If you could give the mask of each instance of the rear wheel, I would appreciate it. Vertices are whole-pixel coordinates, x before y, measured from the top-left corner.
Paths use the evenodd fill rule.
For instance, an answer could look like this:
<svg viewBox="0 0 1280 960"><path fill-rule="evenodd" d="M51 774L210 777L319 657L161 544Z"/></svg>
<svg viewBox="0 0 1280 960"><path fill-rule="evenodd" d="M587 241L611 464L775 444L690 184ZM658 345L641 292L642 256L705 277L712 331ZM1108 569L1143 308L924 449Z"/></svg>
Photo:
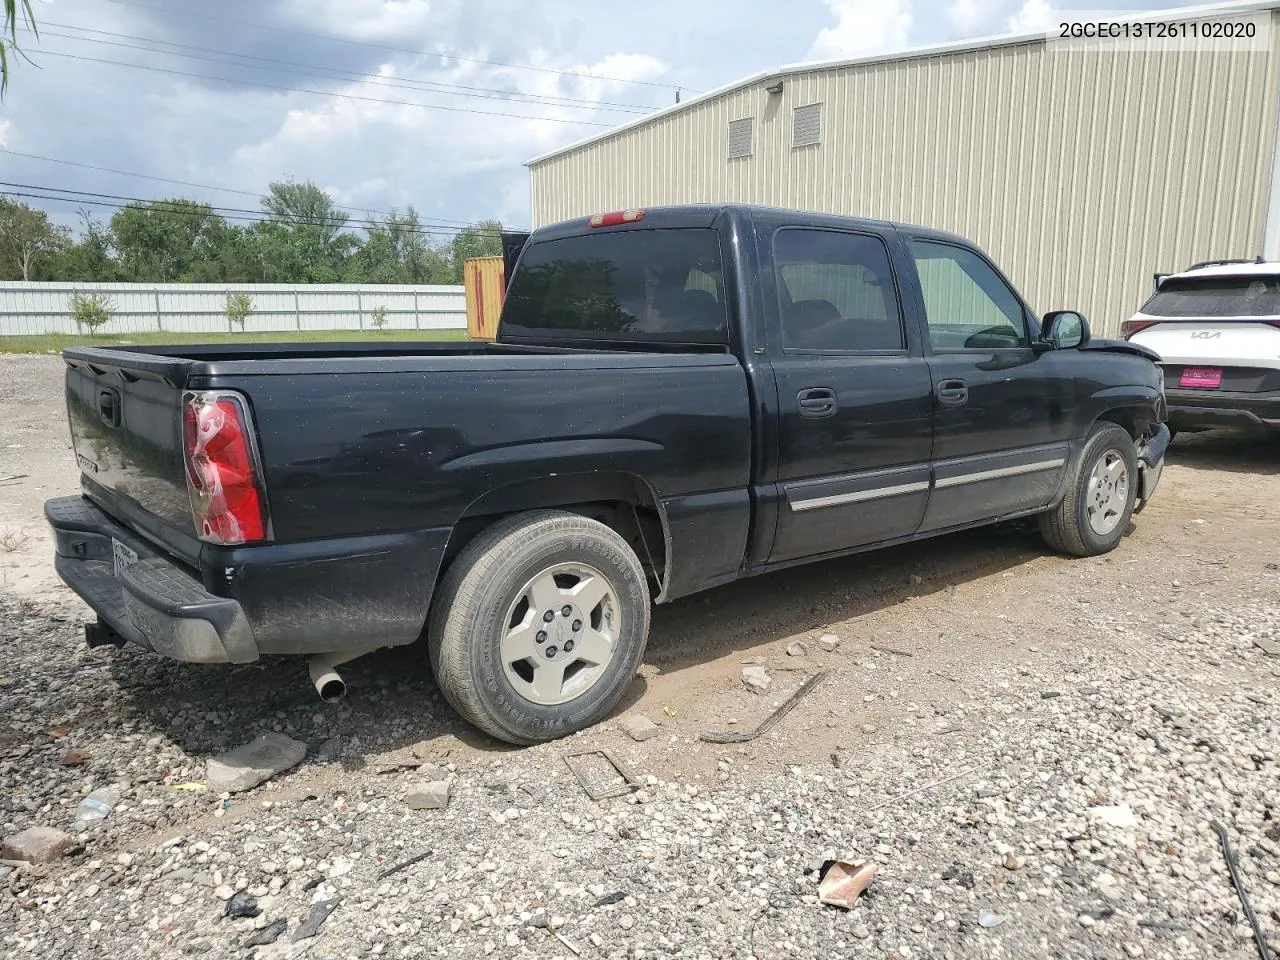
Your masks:
<svg viewBox="0 0 1280 960"><path fill-rule="evenodd" d="M507 518L480 534L455 559L434 598L428 633L429 652L436 679L447 700L468 721L493 736L516 745L553 740L584 728L608 715L634 677L644 651L649 625L649 592L643 568L633 551L614 530L592 519L557 511L541 511Z"/></svg>
<svg viewBox="0 0 1280 960"><path fill-rule="evenodd" d="M1080 455L1071 466L1071 479L1066 495L1058 506L1040 515L1039 522L1043 538L1054 549L1077 556L1093 556L1112 551L1123 538L1134 508L1138 477L1136 450L1130 434L1116 424L1100 422L1092 429Z"/></svg>

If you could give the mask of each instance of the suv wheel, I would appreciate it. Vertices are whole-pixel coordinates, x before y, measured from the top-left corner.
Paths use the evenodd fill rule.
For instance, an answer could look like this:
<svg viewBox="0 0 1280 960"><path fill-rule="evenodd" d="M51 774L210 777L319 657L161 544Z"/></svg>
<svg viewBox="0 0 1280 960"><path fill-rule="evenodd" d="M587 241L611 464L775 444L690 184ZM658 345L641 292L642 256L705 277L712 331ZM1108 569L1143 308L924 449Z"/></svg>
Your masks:
<svg viewBox="0 0 1280 960"><path fill-rule="evenodd" d="M1127 431L1115 424L1100 421L1092 428L1080 455L1071 466L1071 475L1066 495L1058 506L1040 515L1039 520L1042 536L1053 549L1076 556L1093 556L1108 552L1116 547L1125 534L1134 507L1138 481L1137 458L1134 443Z"/></svg>
<svg viewBox="0 0 1280 960"><path fill-rule="evenodd" d="M455 559L434 597L428 631L429 652L436 679L447 700L467 721L500 740L523 745L555 739L585 728L608 715L634 677L645 648L649 626L649 592L644 571L634 552L614 530L596 521L566 512L540 511L507 518L480 534Z"/></svg>

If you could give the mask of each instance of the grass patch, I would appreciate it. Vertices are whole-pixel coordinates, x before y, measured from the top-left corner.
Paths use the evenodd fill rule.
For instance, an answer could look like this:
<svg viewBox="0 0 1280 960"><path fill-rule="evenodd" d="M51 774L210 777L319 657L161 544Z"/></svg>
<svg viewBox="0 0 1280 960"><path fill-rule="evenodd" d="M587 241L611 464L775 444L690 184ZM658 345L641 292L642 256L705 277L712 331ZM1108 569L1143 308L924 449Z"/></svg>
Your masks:
<svg viewBox="0 0 1280 960"><path fill-rule="evenodd" d="M459 341L467 339L465 330L394 330L372 331L324 330L298 332L294 331L235 333L211 333L147 332L117 335L59 334L20 336L0 336L0 353L59 353L65 348L74 346L173 345L239 343L283 343L396 341Z"/></svg>

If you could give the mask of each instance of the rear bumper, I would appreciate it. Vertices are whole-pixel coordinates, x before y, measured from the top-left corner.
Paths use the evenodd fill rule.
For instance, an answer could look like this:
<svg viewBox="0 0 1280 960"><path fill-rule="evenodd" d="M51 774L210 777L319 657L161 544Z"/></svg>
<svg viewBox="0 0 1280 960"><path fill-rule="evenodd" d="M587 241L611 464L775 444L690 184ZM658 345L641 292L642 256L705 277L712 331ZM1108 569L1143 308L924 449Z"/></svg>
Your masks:
<svg viewBox="0 0 1280 960"><path fill-rule="evenodd" d="M1176 389L1167 391L1170 425L1175 428L1228 427L1255 427L1280 429L1280 394L1273 392L1261 393L1236 393L1213 391Z"/></svg>
<svg viewBox="0 0 1280 960"><path fill-rule="evenodd" d="M173 659L198 663L242 663L259 659L259 650L247 617L238 601L210 594L194 574L138 537L83 497L77 496L48 500L44 512L55 536L55 567L60 577L99 615L99 619L123 639ZM136 553L137 561L117 571L113 559L113 539Z"/></svg>

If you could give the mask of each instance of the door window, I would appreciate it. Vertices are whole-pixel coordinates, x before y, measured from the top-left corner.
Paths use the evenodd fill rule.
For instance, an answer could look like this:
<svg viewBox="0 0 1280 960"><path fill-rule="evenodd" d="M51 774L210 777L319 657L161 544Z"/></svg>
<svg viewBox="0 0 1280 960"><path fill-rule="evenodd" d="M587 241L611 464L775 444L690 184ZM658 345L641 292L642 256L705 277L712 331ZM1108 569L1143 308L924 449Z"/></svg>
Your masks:
<svg viewBox="0 0 1280 960"><path fill-rule="evenodd" d="M972 251L945 243L915 240L910 243L923 294L929 337L934 351L989 350L999 348L1027 347L1029 343L1023 307L1000 275Z"/></svg>
<svg viewBox="0 0 1280 960"><path fill-rule="evenodd" d="M775 235L774 256L778 278L783 346L787 349L849 352L899 350L904 348L901 316L885 244L876 236L824 230L784 229Z"/></svg>

